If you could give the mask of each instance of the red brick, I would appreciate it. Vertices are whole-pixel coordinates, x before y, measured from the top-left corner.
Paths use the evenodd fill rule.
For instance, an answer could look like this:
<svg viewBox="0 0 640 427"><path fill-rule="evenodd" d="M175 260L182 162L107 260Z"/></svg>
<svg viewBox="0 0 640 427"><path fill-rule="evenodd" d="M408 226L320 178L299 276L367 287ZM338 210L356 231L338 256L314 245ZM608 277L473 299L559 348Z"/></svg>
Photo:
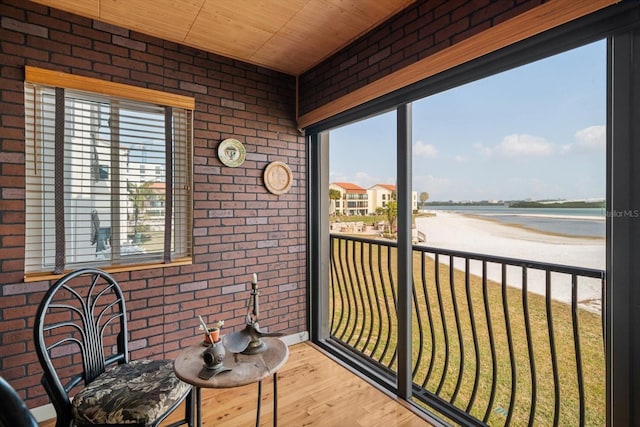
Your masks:
<svg viewBox="0 0 640 427"><path fill-rule="evenodd" d="M99 21L92 21L94 29L100 31L107 32L113 34L117 34L121 36L125 37L129 36L129 30L113 25Z"/></svg>
<svg viewBox="0 0 640 427"><path fill-rule="evenodd" d="M478 13L476 12L487 7L492 2L489 0L475 0L475 1L463 3L458 7L451 12L451 21L454 22L458 20ZM502 1L504 2L495 2L494 5L498 7L498 9L510 8L513 5L509 2Z"/></svg>
<svg viewBox="0 0 640 427"><path fill-rule="evenodd" d="M12 43L18 45L24 44L26 38L25 34L5 29L0 26L0 38L3 42Z"/></svg>
<svg viewBox="0 0 640 427"><path fill-rule="evenodd" d="M492 25L496 25L518 15L527 11L545 2L542 0L531 0L510 9L505 10L504 12L499 14L492 19Z"/></svg>
<svg viewBox="0 0 640 427"><path fill-rule="evenodd" d="M122 46L126 48L144 52L146 50L146 43L139 41L133 40L127 36L113 35L111 39L112 43L116 45Z"/></svg>
<svg viewBox="0 0 640 427"><path fill-rule="evenodd" d="M22 58L39 60L44 61L48 61L49 57L48 52L43 51L38 48L28 47L21 45L17 45L12 43L2 42L2 48L3 54L8 55L13 55L18 56Z"/></svg>
<svg viewBox="0 0 640 427"><path fill-rule="evenodd" d="M9 30L32 35L38 36L46 39L49 35L49 29L41 25L37 25L26 22L19 20L14 19L7 16L2 16L0 20L1 27Z"/></svg>
<svg viewBox="0 0 640 427"><path fill-rule="evenodd" d="M96 63L92 69L102 75L106 76L110 76L113 81L117 81L116 77L121 77L127 79L130 77L131 70L123 67L113 66L115 65Z"/></svg>
<svg viewBox="0 0 640 427"><path fill-rule="evenodd" d="M2 367L3 369L19 367L29 363L33 363L38 361L38 358L35 353L19 353L2 357ZM4 350L4 345L2 347Z"/></svg>

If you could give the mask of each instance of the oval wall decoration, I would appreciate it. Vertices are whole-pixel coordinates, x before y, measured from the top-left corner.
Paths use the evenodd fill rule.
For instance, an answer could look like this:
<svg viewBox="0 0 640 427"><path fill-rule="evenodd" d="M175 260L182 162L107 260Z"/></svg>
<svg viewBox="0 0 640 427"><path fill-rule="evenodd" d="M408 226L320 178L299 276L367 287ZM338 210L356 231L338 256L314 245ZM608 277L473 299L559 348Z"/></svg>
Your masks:
<svg viewBox="0 0 640 427"><path fill-rule="evenodd" d="M221 142L218 147L218 155L223 164L230 167L237 167L241 165L244 161L246 156L246 150L243 144L239 141L235 139L226 139Z"/></svg>
<svg viewBox="0 0 640 427"><path fill-rule="evenodd" d="M291 170L286 163L279 161L275 161L266 166L263 177L265 185L269 192L273 194L280 195L288 192L291 188L293 179Z"/></svg>

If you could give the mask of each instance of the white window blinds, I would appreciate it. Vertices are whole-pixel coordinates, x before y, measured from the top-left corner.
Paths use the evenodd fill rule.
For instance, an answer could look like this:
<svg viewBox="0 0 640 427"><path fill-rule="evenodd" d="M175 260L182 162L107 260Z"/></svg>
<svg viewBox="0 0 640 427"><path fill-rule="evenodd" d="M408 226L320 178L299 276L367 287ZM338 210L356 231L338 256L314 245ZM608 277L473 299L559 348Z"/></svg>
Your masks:
<svg viewBox="0 0 640 427"><path fill-rule="evenodd" d="M172 262L192 255L191 219L192 131L192 110L72 89L59 88L27 82L25 86L26 144L26 240L25 273L55 273L90 265L104 268Z"/></svg>

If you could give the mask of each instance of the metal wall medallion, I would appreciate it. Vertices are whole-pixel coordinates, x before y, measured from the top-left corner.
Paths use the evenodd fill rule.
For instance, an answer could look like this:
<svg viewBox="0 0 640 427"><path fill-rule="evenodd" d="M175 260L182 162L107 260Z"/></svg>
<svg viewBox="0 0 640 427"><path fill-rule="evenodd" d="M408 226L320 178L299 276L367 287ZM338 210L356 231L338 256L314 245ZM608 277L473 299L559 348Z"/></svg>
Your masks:
<svg viewBox="0 0 640 427"><path fill-rule="evenodd" d="M265 185L269 192L278 195L286 193L291 189L293 179L291 170L285 162L275 161L268 165L265 169L263 177Z"/></svg>
<svg viewBox="0 0 640 427"><path fill-rule="evenodd" d="M245 160L246 154L246 150L243 144L238 140L229 138L224 140L219 144L218 149L218 155L223 164L230 167L237 167L241 165Z"/></svg>

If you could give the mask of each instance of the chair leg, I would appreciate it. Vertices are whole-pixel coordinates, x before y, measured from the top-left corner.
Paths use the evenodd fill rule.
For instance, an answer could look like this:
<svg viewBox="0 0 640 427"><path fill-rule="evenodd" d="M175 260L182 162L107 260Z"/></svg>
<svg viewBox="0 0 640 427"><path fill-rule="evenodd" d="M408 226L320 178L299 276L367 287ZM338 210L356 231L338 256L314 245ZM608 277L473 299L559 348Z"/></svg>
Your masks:
<svg viewBox="0 0 640 427"><path fill-rule="evenodd" d="M277 427L277 413L278 409L277 396L277 372L273 374L273 394L274 392L273 400L274 398L273 405L274 409L273 422L273 427Z"/></svg>
<svg viewBox="0 0 640 427"><path fill-rule="evenodd" d="M256 419L256 427L259 427L260 423L261 408L262 392L262 381L258 381L258 397Z"/></svg>
<svg viewBox="0 0 640 427"><path fill-rule="evenodd" d="M56 423L56 427L73 427L73 423L72 423L71 419L67 419L67 417L60 417L59 414L55 414L57 415Z"/></svg>
<svg viewBox="0 0 640 427"><path fill-rule="evenodd" d="M187 423L188 427L194 427L194 412L195 398L194 400L195 387L192 386L191 390L187 396L185 402L185 419Z"/></svg>
<svg viewBox="0 0 640 427"><path fill-rule="evenodd" d="M174 422L170 424L166 424L166 427L177 427L182 426L195 427L194 421L195 387L192 386L183 403L185 405L184 412L185 410L183 419ZM156 421L153 425L155 427L159 426L165 419L161 419Z"/></svg>

